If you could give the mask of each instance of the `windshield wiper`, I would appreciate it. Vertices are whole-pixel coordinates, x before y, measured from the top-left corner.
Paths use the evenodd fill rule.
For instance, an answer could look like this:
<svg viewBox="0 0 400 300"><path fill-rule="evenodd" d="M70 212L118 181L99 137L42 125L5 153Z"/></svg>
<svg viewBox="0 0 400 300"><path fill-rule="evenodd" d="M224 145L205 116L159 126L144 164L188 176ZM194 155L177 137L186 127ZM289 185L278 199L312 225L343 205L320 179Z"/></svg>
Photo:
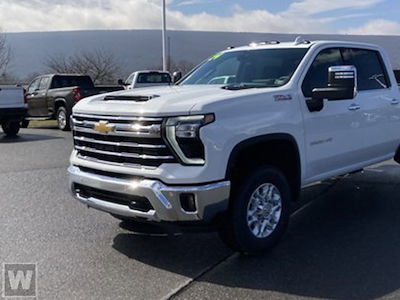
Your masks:
<svg viewBox="0 0 400 300"><path fill-rule="evenodd" d="M221 88L228 90L240 90L247 89L258 88L262 88L267 87L263 85L249 84L241 83L239 84L232 84L224 86Z"/></svg>

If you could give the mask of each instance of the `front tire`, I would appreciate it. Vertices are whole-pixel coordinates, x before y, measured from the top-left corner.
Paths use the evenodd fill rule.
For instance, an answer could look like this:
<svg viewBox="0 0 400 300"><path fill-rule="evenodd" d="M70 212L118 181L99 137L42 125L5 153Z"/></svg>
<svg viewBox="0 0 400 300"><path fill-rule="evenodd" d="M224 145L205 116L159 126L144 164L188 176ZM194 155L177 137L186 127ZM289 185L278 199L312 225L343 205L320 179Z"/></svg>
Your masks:
<svg viewBox="0 0 400 300"><path fill-rule="evenodd" d="M291 204L292 200L290 187L286 178L280 170L271 166L264 166L256 169L246 176L233 182L234 189L232 193L230 207L226 218L219 232L221 238L227 246L234 250L242 253L253 254L260 253L270 249L276 244L283 235L286 230L291 211Z"/></svg>
<svg viewBox="0 0 400 300"><path fill-rule="evenodd" d="M13 137L17 136L18 133L20 129L20 122L16 121L8 121L2 124L2 128L5 134L9 137Z"/></svg>
<svg viewBox="0 0 400 300"><path fill-rule="evenodd" d="M57 112L56 119L57 117L58 126L60 130L65 131L70 131L70 123L69 116L65 107L60 107Z"/></svg>

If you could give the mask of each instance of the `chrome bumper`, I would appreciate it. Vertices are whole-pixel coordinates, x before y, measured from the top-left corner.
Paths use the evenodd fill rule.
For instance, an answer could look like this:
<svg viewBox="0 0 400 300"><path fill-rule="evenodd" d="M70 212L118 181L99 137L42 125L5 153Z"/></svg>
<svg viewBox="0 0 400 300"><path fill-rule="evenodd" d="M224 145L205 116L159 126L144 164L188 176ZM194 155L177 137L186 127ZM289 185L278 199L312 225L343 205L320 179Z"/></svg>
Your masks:
<svg viewBox="0 0 400 300"><path fill-rule="evenodd" d="M137 218L143 218L150 221L166 221L170 222L177 221L211 221L216 214L227 210L228 206L230 190L230 182L226 181L210 184L198 186L184 186L180 187L172 186L168 186L159 181L146 179L139 181L133 181L89 173L81 171L79 167L70 166L68 170L69 176L69 188L71 193L76 199L90 207L113 214L126 217ZM144 212L132 209L128 206L114 203L95 198L86 198L82 196L74 188L75 183L81 185L109 192L113 192L121 194L134 195L147 198L154 209ZM192 193L195 197L195 201L197 210L194 212L187 212L182 209L180 201L180 194Z"/></svg>

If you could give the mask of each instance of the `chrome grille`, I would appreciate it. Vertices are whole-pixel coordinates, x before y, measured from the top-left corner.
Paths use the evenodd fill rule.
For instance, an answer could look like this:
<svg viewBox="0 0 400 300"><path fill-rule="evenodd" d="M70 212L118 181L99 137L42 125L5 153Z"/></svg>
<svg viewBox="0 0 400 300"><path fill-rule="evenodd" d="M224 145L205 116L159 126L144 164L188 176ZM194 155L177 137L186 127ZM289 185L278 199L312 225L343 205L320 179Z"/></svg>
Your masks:
<svg viewBox="0 0 400 300"><path fill-rule="evenodd" d="M139 168L156 168L164 163L173 163L177 162L171 152L162 139L161 129L163 118L150 118L128 117L106 116L75 114L72 119L73 125L75 149L78 151L78 156L83 159L109 164L134 167Z"/></svg>

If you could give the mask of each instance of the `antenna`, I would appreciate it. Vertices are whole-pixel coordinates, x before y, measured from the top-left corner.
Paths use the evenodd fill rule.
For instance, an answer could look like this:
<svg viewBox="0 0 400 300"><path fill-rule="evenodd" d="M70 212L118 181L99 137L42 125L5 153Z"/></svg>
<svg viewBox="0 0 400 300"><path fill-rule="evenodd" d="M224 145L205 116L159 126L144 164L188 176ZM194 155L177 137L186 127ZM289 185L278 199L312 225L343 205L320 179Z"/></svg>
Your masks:
<svg viewBox="0 0 400 300"><path fill-rule="evenodd" d="M303 39L301 36L298 36L295 41L294 44L295 46L303 44L309 44L312 43L308 40Z"/></svg>
<svg viewBox="0 0 400 300"><path fill-rule="evenodd" d="M294 45L298 45L302 44L304 40L303 40L301 36L299 36L295 39L294 44Z"/></svg>

